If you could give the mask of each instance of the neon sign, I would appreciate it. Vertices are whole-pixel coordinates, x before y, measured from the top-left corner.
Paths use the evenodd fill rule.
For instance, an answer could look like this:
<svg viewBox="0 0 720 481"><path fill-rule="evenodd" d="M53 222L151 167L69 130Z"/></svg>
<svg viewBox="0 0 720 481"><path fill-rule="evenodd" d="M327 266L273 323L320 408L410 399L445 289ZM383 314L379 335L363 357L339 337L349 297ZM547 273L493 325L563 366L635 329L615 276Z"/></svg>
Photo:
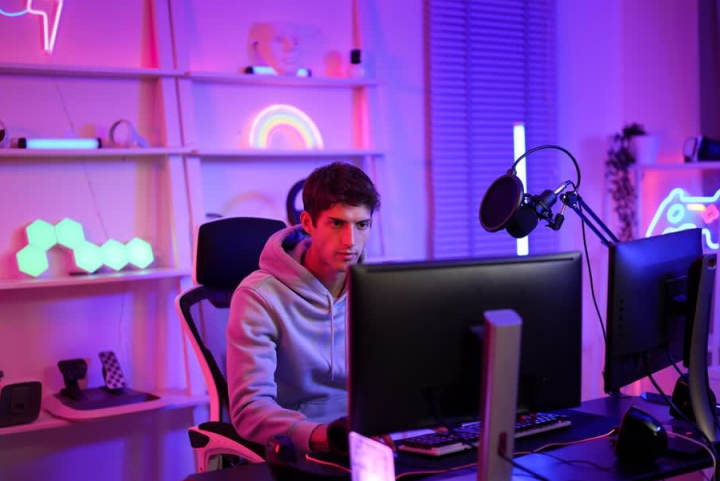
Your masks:
<svg viewBox="0 0 720 481"><path fill-rule="evenodd" d="M53 51L63 4L63 0L54 0L55 6L54 11L51 12L40 9L32 8L33 0L27 0L25 9L17 12L9 12L0 8L0 14L9 17L18 17L26 14L37 15L41 17L43 30L43 48L46 54L51 54ZM52 16L52 22L50 18Z"/></svg>
<svg viewBox="0 0 720 481"><path fill-rule="evenodd" d="M311 118L301 110L290 105L276 104L268 107L259 112L253 120L249 136L249 143L252 148L267 148L271 146L272 136L279 132L283 132L291 138L297 140L293 143L300 148L311 149L324 149L323 140L317 127Z"/></svg>
<svg viewBox="0 0 720 481"><path fill-rule="evenodd" d="M720 199L720 189L712 196L691 196L680 188L674 188L659 205L648 227L645 236L657 235L686 229L701 228L704 241L708 249L717 250L720 246L717 238L718 226L718 220L720 213L718 206Z"/></svg>

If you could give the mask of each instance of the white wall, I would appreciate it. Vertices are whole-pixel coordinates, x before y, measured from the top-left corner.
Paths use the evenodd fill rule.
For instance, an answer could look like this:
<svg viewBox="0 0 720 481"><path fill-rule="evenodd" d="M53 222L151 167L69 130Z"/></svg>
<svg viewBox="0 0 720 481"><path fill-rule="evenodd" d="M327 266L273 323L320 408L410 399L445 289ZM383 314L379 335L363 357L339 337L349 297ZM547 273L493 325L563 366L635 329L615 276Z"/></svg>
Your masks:
<svg viewBox="0 0 720 481"><path fill-rule="evenodd" d="M378 129L387 153L385 161L381 164L383 180L380 185L383 205L381 210L386 244L386 257L394 259L424 259L427 255L427 230L429 225L427 201L427 171L425 150L424 71L423 31L423 0L399 0L390 2L381 0L369 0L363 14L364 21L367 26L365 37L378 78L382 83L379 93L379 106Z"/></svg>
<svg viewBox="0 0 720 481"><path fill-rule="evenodd" d="M680 162L682 141L689 135L695 135L699 128L698 42L697 37L697 5L695 1L674 0L590 1L558 0L558 62L559 142L575 154L581 164L583 179L582 193L586 201L612 228L615 224L604 178L604 165L609 137L630 122L640 122L650 132L660 135L659 162ZM602 364L604 360L604 347L597 317L591 299L586 271L584 281L583 398L592 398L602 395ZM588 232L588 242L599 307L604 319L606 312L607 250ZM564 225L563 248L582 250L579 221Z"/></svg>

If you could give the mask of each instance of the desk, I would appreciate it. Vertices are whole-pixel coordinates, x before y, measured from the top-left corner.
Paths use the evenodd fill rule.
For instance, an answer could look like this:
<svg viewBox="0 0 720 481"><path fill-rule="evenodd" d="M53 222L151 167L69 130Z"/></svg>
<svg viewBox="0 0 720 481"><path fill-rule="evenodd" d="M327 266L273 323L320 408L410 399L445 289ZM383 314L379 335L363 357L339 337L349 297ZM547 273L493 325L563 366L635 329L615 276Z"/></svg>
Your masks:
<svg viewBox="0 0 720 481"><path fill-rule="evenodd" d="M553 455L533 454L516 457L517 462L554 481L576 481L581 480L606 481L639 481L661 479L695 471L711 466L711 460L708 454L702 449L682 440L672 441L671 447L685 451L683 455L675 454L666 455L647 465L638 465L619 462L614 455L610 439L605 438L598 440L564 447L549 451ZM685 432L683 423L671 419L667 407L647 402L639 398L602 398L582 403L577 410L579 421L567 430L547 433L519 440L516 444L516 450L530 450L549 443L574 439L580 439L607 433L610 427L618 425L625 411L633 404L646 411L661 421ZM274 481L273 477L267 464L236 466L222 471L191 475L184 481ZM475 469L465 469L426 478L435 481L451 480L455 481L476 480ZM533 478L528 474L516 468L513 472L513 480L526 481ZM462 454L469 463L477 456L473 453ZM350 479L347 475L335 472L335 479ZM459 456L457 465L465 464Z"/></svg>

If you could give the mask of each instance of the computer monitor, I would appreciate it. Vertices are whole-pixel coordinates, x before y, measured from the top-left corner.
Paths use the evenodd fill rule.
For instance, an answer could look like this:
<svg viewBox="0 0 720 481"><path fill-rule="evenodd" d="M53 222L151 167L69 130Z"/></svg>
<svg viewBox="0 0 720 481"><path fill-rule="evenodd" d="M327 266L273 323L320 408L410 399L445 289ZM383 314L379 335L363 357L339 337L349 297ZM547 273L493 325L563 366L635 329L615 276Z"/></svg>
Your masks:
<svg viewBox="0 0 720 481"><path fill-rule="evenodd" d="M373 435L478 420L478 395L481 378L481 328L484 311L513 308L522 318L521 350L518 389L518 412L548 411L580 405L581 383L581 258L579 252L544 256L360 265L351 266L349 280L350 303L348 357L349 361L349 413L351 429L363 435Z"/></svg>
<svg viewBox="0 0 720 481"><path fill-rule="evenodd" d="M609 393L617 392L620 388L683 359L687 360L687 340L691 331L698 290L698 266L703 254L700 229L691 229L616 244L609 247L609 265L606 355L604 374L604 390ZM704 296L711 296L712 292L703 292Z"/></svg>

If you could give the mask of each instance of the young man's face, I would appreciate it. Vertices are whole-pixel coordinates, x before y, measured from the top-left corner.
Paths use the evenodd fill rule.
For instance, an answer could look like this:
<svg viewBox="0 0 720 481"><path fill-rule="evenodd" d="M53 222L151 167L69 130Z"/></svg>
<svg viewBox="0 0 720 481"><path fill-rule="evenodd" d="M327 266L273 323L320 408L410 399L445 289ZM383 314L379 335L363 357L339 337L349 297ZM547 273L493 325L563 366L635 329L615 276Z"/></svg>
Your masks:
<svg viewBox="0 0 720 481"><path fill-rule="evenodd" d="M312 238L311 248L313 252L308 256L310 261L317 265L313 267L325 272L344 272L348 266L357 263L369 236L372 219L372 214L367 206L355 206L338 203L320 214L314 225L308 212L301 213L301 222L304 229Z"/></svg>

